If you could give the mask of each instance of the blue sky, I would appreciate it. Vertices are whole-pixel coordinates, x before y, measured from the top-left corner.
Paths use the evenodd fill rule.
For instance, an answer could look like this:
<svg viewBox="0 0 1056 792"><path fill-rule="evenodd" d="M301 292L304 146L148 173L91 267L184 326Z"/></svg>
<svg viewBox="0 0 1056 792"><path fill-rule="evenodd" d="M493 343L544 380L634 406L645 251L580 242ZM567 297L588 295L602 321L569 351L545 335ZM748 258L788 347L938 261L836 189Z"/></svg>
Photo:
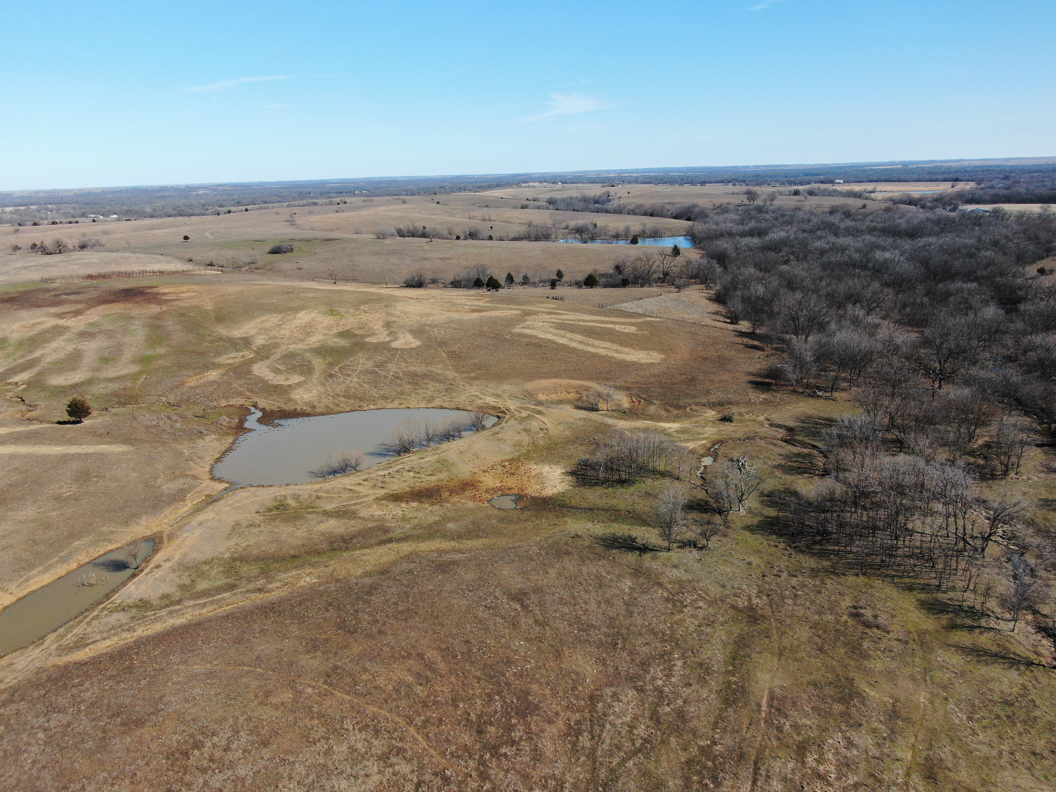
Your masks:
<svg viewBox="0 0 1056 792"><path fill-rule="evenodd" d="M404 0L275 2L59 2L15 0L5 6L0 85L6 108L0 116L0 190L73 187L622 168L974 158L1056 155L1056 0L670 0L662 2L408 2Z"/></svg>

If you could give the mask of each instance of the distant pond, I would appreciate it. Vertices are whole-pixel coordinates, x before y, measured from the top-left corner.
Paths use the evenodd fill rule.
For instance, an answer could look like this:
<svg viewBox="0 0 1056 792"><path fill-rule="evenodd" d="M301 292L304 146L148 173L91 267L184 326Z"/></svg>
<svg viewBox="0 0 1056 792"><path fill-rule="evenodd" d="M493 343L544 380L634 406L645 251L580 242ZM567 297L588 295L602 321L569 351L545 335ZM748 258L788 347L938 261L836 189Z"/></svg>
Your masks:
<svg viewBox="0 0 1056 792"><path fill-rule="evenodd" d="M250 431L238 438L230 449L213 467L213 476L238 487L253 486L303 484L319 478L369 467L408 451L459 438L474 431L494 425L499 418L461 410L421 408L358 411L318 416L277 420L269 424L260 424L261 412L254 408L243 424Z"/></svg>
<svg viewBox="0 0 1056 792"><path fill-rule="evenodd" d="M678 245L680 249L693 248L693 243L692 238L685 236L672 236L666 237L639 238L638 245L670 247ZM589 244L629 245L631 240L621 239L597 239L589 242ZM584 244L583 240L577 239L562 239L558 242L570 244Z"/></svg>

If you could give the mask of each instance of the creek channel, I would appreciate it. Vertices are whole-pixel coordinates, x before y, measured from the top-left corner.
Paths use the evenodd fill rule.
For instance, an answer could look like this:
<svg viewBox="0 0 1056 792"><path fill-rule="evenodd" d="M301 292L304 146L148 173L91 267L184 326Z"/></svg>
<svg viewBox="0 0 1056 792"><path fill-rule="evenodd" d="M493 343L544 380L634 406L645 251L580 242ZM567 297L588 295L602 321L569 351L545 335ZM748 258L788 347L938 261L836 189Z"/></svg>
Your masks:
<svg viewBox="0 0 1056 792"><path fill-rule="evenodd" d="M135 573L139 566L155 550L155 540L148 538L105 554L21 598L0 611L0 656L24 647L53 631L100 601Z"/></svg>
<svg viewBox="0 0 1056 792"><path fill-rule="evenodd" d="M386 461L397 455L397 440L420 438L419 448L437 443L425 443L426 428L453 427L446 439L456 439L473 431L469 424L475 413L459 410L427 408L366 410L327 415L276 420L267 424L260 423L261 412L253 407L243 426L250 431L237 439L231 448L213 467L214 478L229 482L235 487L301 484L338 472L349 472L348 459L359 459L358 470ZM486 428L496 424L498 417L484 416L481 426ZM343 459L347 467L341 470Z"/></svg>

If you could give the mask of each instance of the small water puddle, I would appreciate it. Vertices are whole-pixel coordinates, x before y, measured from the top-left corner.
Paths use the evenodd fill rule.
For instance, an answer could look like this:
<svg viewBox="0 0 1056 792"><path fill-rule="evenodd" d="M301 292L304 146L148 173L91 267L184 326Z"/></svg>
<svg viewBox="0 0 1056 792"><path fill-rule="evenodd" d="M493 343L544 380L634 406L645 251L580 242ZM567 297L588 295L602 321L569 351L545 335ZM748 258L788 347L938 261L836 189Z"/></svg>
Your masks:
<svg viewBox="0 0 1056 792"><path fill-rule="evenodd" d="M460 410L420 408L370 410L309 417L277 420L267 425L260 423L261 411L253 409L243 425L249 429L213 467L213 476L236 487L301 484L330 475L350 472L381 463L406 450L425 447L456 439L479 429L490 427L498 421L498 417Z"/></svg>
<svg viewBox="0 0 1056 792"><path fill-rule="evenodd" d="M517 504L520 499L520 495L511 494L507 494L494 497L487 502L497 509L506 510L515 510L519 508Z"/></svg>
<svg viewBox="0 0 1056 792"><path fill-rule="evenodd" d="M5 655L30 644L61 626L104 598L132 575L153 551L156 544L153 539L144 539L126 547L109 552L16 601L0 612L0 655Z"/></svg>

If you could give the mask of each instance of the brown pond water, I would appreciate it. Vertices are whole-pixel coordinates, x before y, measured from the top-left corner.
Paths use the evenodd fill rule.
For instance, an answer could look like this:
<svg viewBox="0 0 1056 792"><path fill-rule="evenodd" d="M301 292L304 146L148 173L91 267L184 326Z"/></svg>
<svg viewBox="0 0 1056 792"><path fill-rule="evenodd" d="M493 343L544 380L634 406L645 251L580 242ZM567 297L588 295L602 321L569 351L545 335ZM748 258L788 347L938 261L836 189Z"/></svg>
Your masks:
<svg viewBox="0 0 1056 792"><path fill-rule="evenodd" d="M513 494L507 494L494 497L487 502L495 508L503 510L515 510L519 508L518 503L520 496Z"/></svg>
<svg viewBox="0 0 1056 792"><path fill-rule="evenodd" d="M26 646L61 626L101 600L134 574L139 565L153 552L156 543L152 538L138 541L135 562L126 548L111 551L16 601L0 612L0 656Z"/></svg>
<svg viewBox="0 0 1056 792"><path fill-rule="evenodd" d="M321 466L345 453L363 452L362 469L393 458L394 452L385 446L399 430L415 432L427 424L438 427L456 422L464 427L472 414L468 411L430 408L368 410L309 417L277 420L267 425L259 423L262 413L254 408L243 425L251 431L241 436L227 453L214 465L213 476L237 486L252 486L302 484L320 477L318 472ZM491 426L499 420L494 416L487 416L484 426ZM462 434L472 431L466 428Z"/></svg>

